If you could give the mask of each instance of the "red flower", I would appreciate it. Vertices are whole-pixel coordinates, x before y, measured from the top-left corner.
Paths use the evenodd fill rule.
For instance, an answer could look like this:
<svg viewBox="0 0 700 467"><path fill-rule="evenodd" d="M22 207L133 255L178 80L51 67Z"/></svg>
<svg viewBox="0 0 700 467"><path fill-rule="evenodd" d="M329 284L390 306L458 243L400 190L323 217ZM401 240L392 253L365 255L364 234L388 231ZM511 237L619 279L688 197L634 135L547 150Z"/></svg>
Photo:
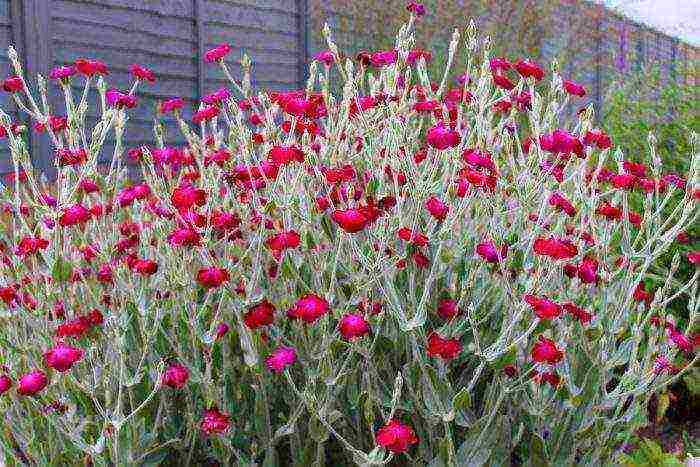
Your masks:
<svg viewBox="0 0 700 467"><path fill-rule="evenodd" d="M562 312L562 307L555 302L545 297L539 297L529 294L524 295L524 299L531 307L536 315L543 320L551 320L560 316Z"/></svg>
<svg viewBox="0 0 700 467"><path fill-rule="evenodd" d="M490 153L473 148L469 148L462 152L462 159L468 164L476 168L481 168L486 169L492 172L496 172L496 168Z"/></svg>
<svg viewBox="0 0 700 467"><path fill-rule="evenodd" d="M459 133L455 130L446 126L444 122L440 122L428 130L427 135L427 143L432 147L439 150L443 150L458 146L461 140Z"/></svg>
<svg viewBox="0 0 700 467"><path fill-rule="evenodd" d="M370 326L362 314L346 314L341 319L339 323L339 330L342 336L347 340L351 340L362 337L370 332Z"/></svg>
<svg viewBox="0 0 700 467"><path fill-rule="evenodd" d="M314 294L308 294L297 300L297 301L293 308L288 311L288 316L293 319L300 319L306 323L311 324L330 311L330 306L326 300Z"/></svg>
<svg viewBox="0 0 700 467"><path fill-rule="evenodd" d="M153 71L145 67L136 64L132 64L130 68L131 73L135 79L149 82L150 83L155 83L156 80Z"/></svg>
<svg viewBox="0 0 700 467"><path fill-rule="evenodd" d="M563 359L564 353L556 346L555 342L541 335L540 335L532 350L531 355L534 361L540 363L548 363L554 365Z"/></svg>
<svg viewBox="0 0 700 467"><path fill-rule="evenodd" d="M106 98L108 105L117 108L134 108L137 104L137 100L135 96L128 94L122 92L116 89L111 89L106 92Z"/></svg>
<svg viewBox="0 0 700 467"><path fill-rule="evenodd" d="M305 159L302 150L296 146L284 146L276 145L268 152L268 159L269 161L278 165L284 165L295 161L298 162L303 163Z"/></svg>
<svg viewBox="0 0 700 467"><path fill-rule="evenodd" d="M598 269L599 265L597 260L590 257L586 257L579 265L577 269L577 274L581 282L588 284L597 283L599 279L598 274Z"/></svg>
<svg viewBox="0 0 700 467"><path fill-rule="evenodd" d="M17 255L23 257L36 254L41 250L44 250L48 247L49 243L48 241L40 237L23 237L20 241L17 247L16 252Z"/></svg>
<svg viewBox="0 0 700 467"><path fill-rule="evenodd" d="M283 371L297 361L297 354L295 349L291 347L287 347L283 346L276 349L266 360L266 365L272 372L279 373Z"/></svg>
<svg viewBox="0 0 700 467"><path fill-rule="evenodd" d="M247 327L254 330L264 326L271 325L274 321L275 306L267 300L264 301L250 308L244 315L244 322Z"/></svg>
<svg viewBox="0 0 700 467"><path fill-rule="evenodd" d="M597 129L593 129L588 131L584 137L583 144L590 145L594 144L601 150L607 149L612 146L611 139L606 133L601 130Z"/></svg>
<svg viewBox="0 0 700 467"><path fill-rule="evenodd" d="M533 77L536 81L540 81L544 76L544 70L537 64L529 59L522 60L522 59L516 62L514 66L517 72L524 78Z"/></svg>
<svg viewBox="0 0 700 467"><path fill-rule="evenodd" d="M289 230L291 231L282 232L275 235L267 239L266 244L272 251L278 253L286 249L291 249L296 248L300 245L300 241L301 237L295 230Z"/></svg>
<svg viewBox="0 0 700 467"><path fill-rule="evenodd" d="M200 428L205 435L220 434L227 432L230 428L230 418L229 414L220 412L217 408L210 408L212 409L205 410L200 424Z"/></svg>
<svg viewBox="0 0 700 467"><path fill-rule="evenodd" d="M81 349L66 345L62 343L58 343L55 347L44 353L44 360L46 365L60 372L65 372L71 369L72 366L84 357L84 351Z"/></svg>
<svg viewBox="0 0 700 467"><path fill-rule="evenodd" d="M402 240L409 242L416 246L421 247L427 246L429 241L428 237L421 233L412 231L409 227L401 227L397 232L398 237Z"/></svg>
<svg viewBox="0 0 700 467"><path fill-rule="evenodd" d="M171 202L174 207L180 211L186 211L195 206L202 206L205 204L207 196L205 190L196 188L188 184L184 184L174 189L174 190L171 196Z"/></svg>
<svg viewBox="0 0 700 467"><path fill-rule="evenodd" d="M2 83L2 89L9 93L16 93L22 91L24 88L24 83L21 77L14 75L16 76L11 76L5 79Z"/></svg>
<svg viewBox="0 0 700 467"><path fill-rule="evenodd" d="M538 236L533 245L533 249L536 254L550 257L556 260L574 258L578 253L578 248L569 240L559 239L552 237L546 239Z"/></svg>
<svg viewBox="0 0 700 467"><path fill-rule="evenodd" d="M64 227L77 225L82 224L86 222L91 219L92 213L86 208L80 204L75 204L65 209L59 219L59 224Z"/></svg>
<svg viewBox="0 0 700 467"><path fill-rule="evenodd" d="M565 311L570 314L575 318L582 324L586 324L590 322L593 316L592 314L574 304L569 302L562 305Z"/></svg>
<svg viewBox="0 0 700 467"><path fill-rule="evenodd" d="M44 389L48 384L48 379L45 373L40 370L35 370L21 377L19 381L17 390L18 394L28 396L35 395Z"/></svg>
<svg viewBox="0 0 700 467"><path fill-rule="evenodd" d="M642 178L646 177L646 173L647 169L646 165L642 163L637 163L630 161L625 160L623 163L623 169L629 174L633 175L633 176Z"/></svg>
<svg viewBox="0 0 700 467"><path fill-rule="evenodd" d="M56 153L58 165L62 167L77 165L84 163L87 159L87 151L83 148L75 150L71 150L67 148L56 148Z"/></svg>
<svg viewBox="0 0 700 467"><path fill-rule="evenodd" d="M134 259L130 265L130 269L139 274L144 275L152 275L156 273L158 269L158 265L155 261L151 260L141 259Z"/></svg>
<svg viewBox="0 0 700 467"><path fill-rule="evenodd" d="M182 389L186 384L189 378L189 373L188 369L184 366L180 364L175 363L170 365L163 374L162 379L162 384L170 387L174 389Z"/></svg>
<svg viewBox="0 0 700 467"><path fill-rule="evenodd" d="M80 58L75 61L75 67L82 75L90 77L96 75L107 75L108 71L107 66L102 62L98 60L84 59Z"/></svg>
<svg viewBox="0 0 700 467"><path fill-rule="evenodd" d="M569 217L574 217L577 211L576 210L572 203L561 194L554 192L550 197L548 201L549 204L557 208L557 210L565 212Z"/></svg>
<svg viewBox="0 0 700 467"><path fill-rule="evenodd" d="M515 84L511 80L505 76L501 74L494 74L492 75L494 83L496 86L509 91L515 88Z"/></svg>
<svg viewBox="0 0 700 467"><path fill-rule="evenodd" d="M458 307L457 301L452 299L442 299L438 305L437 310L438 315L442 318L446 320L450 320L459 315L461 312Z"/></svg>
<svg viewBox="0 0 700 467"><path fill-rule="evenodd" d="M456 339L445 339L435 332L431 332L428 337L427 346L427 355L433 357L438 356L445 360L451 360L457 357L462 350L462 344Z"/></svg>
<svg viewBox="0 0 700 467"><path fill-rule="evenodd" d="M438 198L433 196L426 201L425 207L434 218L441 221L445 219L449 211L449 207L441 200Z"/></svg>
<svg viewBox="0 0 700 467"><path fill-rule="evenodd" d="M193 116L192 119L195 124L200 124L207 121L211 120L216 117L220 113L220 109L216 106L211 105L197 111Z"/></svg>
<svg viewBox="0 0 700 467"><path fill-rule="evenodd" d="M571 80L564 80L563 85L564 89L568 94L580 97L584 97L586 94L585 88L581 85Z"/></svg>
<svg viewBox="0 0 700 467"><path fill-rule="evenodd" d="M410 445L417 443L418 439L410 426L403 424L397 420L391 419L386 425L379 429L376 435L376 441L378 445L394 453L401 453L407 451Z"/></svg>
<svg viewBox="0 0 700 467"><path fill-rule="evenodd" d="M223 268L209 267L198 271L196 278L197 282L202 286L206 288L215 288L230 280L230 276L227 270Z"/></svg>
<svg viewBox="0 0 700 467"><path fill-rule="evenodd" d="M536 375L536 379L542 384L548 383L555 389L560 385L561 379L557 373L553 371L549 371L538 375Z"/></svg>
<svg viewBox="0 0 700 467"><path fill-rule="evenodd" d="M508 246L504 244L501 248L500 251L493 242L489 240L478 244L476 247L476 253L489 263L497 263L504 259L507 255Z"/></svg>
<svg viewBox="0 0 700 467"><path fill-rule="evenodd" d="M648 304L650 303L653 297L653 294L645 290L645 286L643 282L640 282L635 289L633 295L633 299L638 302L644 301Z"/></svg>
<svg viewBox="0 0 700 467"><path fill-rule="evenodd" d="M595 213L604 217L609 220L618 220L622 219L622 209L609 203L609 202L605 201L596 209Z"/></svg>
<svg viewBox="0 0 700 467"><path fill-rule="evenodd" d="M167 238L168 242L171 246L187 246L185 247L199 246L201 243L201 235L197 231L190 227L183 227L177 229L169 234Z"/></svg>
<svg viewBox="0 0 700 467"><path fill-rule="evenodd" d="M219 61L223 59L231 50L231 46L226 43L222 43L216 47L206 52L204 57L206 62L211 63Z"/></svg>
<svg viewBox="0 0 700 467"><path fill-rule="evenodd" d="M359 209L349 209L345 210L336 210L331 214L331 218L344 230L349 233L355 233L359 232L369 225L370 221L363 211Z"/></svg>

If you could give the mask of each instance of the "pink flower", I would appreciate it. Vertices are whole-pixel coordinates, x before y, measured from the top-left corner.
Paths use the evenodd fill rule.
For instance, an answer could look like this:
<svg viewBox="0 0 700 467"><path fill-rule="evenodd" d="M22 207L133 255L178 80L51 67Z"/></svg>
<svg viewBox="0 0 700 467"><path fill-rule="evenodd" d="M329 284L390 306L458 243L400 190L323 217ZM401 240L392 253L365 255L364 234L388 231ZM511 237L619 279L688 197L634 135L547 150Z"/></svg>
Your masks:
<svg viewBox="0 0 700 467"><path fill-rule="evenodd" d="M370 326L362 314L346 314L341 319L339 323L339 329L342 336L347 340L351 340L362 337L370 332Z"/></svg>
<svg viewBox="0 0 700 467"><path fill-rule="evenodd" d="M184 366L180 364L175 363L170 365L163 374L162 379L162 384L170 387L174 389L179 389L183 388L186 384L189 378L189 373L188 369Z"/></svg>
<svg viewBox="0 0 700 467"><path fill-rule="evenodd" d="M117 108L133 108L137 105L137 101L136 97L122 92L116 89L111 89L106 92L106 98L108 105Z"/></svg>
<svg viewBox="0 0 700 467"><path fill-rule="evenodd" d="M82 359L84 352L82 349L76 348L59 342L55 347L44 353L44 360L46 365L60 372L65 372L71 369L72 366L77 362Z"/></svg>
<svg viewBox="0 0 700 467"><path fill-rule="evenodd" d="M271 355L267 357L266 362L267 367L272 371L276 373L280 373L297 361L297 354L295 348L282 346L276 349Z"/></svg>
<svg viewBox="0 0 700 467"><path fill-rule="evenodd" d="M184 99L177 97L169 99L163 101L160 105L160 112L164 114L170 113L182 109L184 106Z"/></svg>
<svg viewBox="0 0 700 467"><path fill-rule="evenodd" d="M0 395L1 395L8 391L11 387L13 383L11 379L6 375L1 375L0 378Z"/></svg>
<svg viewBox="0 0 700 467"><path fill-rule="evenodd" d="M478 244L476 247L476 253L480 256L486 261L490 263L497 263L504 259L507 255L508 246L504 244L499 251L495 244L490 240Z"/></svg>
<svg viewBox="0 0 700 467"><path fill-rule="evenodd" d="M531 355L534 361L540 363L547 363L553 365L562 360L564 353L556 346L555 342L541 335L540 335L532 350Z"/></svg>
<svg viewBox="0 0 700 467"><path fill-rule="evenodd" d="M210 408L212 409L205 410L200 424L200 428L205 435L220 434L227 432L231 426L229 414L220 412L217 408Z"/></svg>
<svg viewBox="0 0 700 467"><path fill-rule="evenodd" d="M493 74L498 74L502 72L510 70L512 68L512 64L505 58L501 57L497 57L490 59L489 65L490 69Z"/></svg>
<svg viewBox="0 0 700 467"><path fill-rule="evenodd" d="M222 102L230 98L232 93L226 88L221 88L214 92L205 96L201 99L204 104L211 105L218 105Z"/></svg>
<svg viewBox="0 0 700 467"><path fill-rule="evenodd" d="M584 97L586 94L585 88L581 85L573 81L569 80L564 80L563 85L564 89L568 94L580 97Z"/></svg>
<svg viewBox="0 0 700 467"><path fill-rule="evenodd" d="M588 284L597 283L599 279L598 274L598 262L596 259L589 257L585 257L577 269L577 274L581 282Z"/></svg>
<svg viewBox="0 0 700 467"><path fill-rule="evenodd" d="M61 80L69 78L77 73L77 71L74 66L60 66L52 69L49 75L50 79L57 80Z"/></svg>
<svg viewBox="0 0 700 467"><path fill-rule="evenodd" d="M293 308L288 311L288 316L293 319L300 319L306 323L311 324L330 311L330 306L326 300L314 294L308 294L298 299Z"/></svg>
<svg viewBox="0 0 700 467"><path fill-rule="evenodd" d="M407 451L410 446L418 442L418 439L410 426L403 424L399 420L391 419L386 425L379 429L376 435L376 441L378 445L394 453L401 453Z"/></svg>
<svg viewBox="0 0 700 467"><path fill-rule="evenodd" d="M334 64L336 60L335 56L331 50L327 50L317 53L313 58L318 61L323 62L325 66L329 67Z"/></svg>
<svg viewBox="0 0 700 467"><path fill-rule="evenodd" d="M406 6L406 10L414 14L418 17L425 15L426 11L424 4L413 1L409 1Z"/></svg>
<svg viewBox="0 0 700 467"><path fill-rule="evenodd" d="M59 219L59 224L64 227L77 225L82 224L86 222L91 219L92 213L86 208L80 204L75 204L65 209Z"/></svg>
<svg viewBox="0 0 700 467"><path fill-rule="evenodd" d="M449 207L441 200L438 198L433 196L427 200L425 206L429 213L436 219L441 221L445 219L449 211Z"/></svg>
<svg viewBox="0 0 700 467"><path fill-rule="evenodd" d="M548 201L549 205L553 206L557 208L557 210L565 212L569 217L574 217L577 211L576 210L572 203L561 194L554 192L550 197Z"/></svg>
<svg viewBox="0 0 700 467"><path fill-rule="evenodd" d="M211 63L219 61L223 59L231 50L231 46L226 43L222 43L216 47L206 52L204 57L206 62Z"/></svg>
<svg viewBox="0 0 700 467"><path fill-rule="evenodd" d="M22 376L19 381L17 391L19 395L29 396L37 394L45 388L48 384L48 379L45 373L40 370L35 370Z"/></svg>
<svg viewBox="0 0 700 467"><path fill-rule="evenodd" d="M693 264L699 267L700 263L700 251L695 251L693 252L689 252L687 255L688 261Z"/></svg>
<svg viewBox="0 0 700 467"><path fill-rule="evenodd" d="M427 142L432 147L439 150L443 150L458 146L461 140L459 133L455 130L446 126L444 122L440 122L428 130L427 135Z"/></svg>

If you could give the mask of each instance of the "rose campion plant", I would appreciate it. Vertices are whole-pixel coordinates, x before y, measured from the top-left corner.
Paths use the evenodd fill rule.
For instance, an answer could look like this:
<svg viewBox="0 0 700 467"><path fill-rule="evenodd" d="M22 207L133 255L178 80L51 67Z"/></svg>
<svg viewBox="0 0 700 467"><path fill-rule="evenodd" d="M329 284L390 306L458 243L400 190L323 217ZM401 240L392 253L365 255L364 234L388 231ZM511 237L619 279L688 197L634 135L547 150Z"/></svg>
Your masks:
<svg viewBox="0 0 700 467"><path fill-rule="evenodd" d="M185 119L185 101L175 96L156 105L153 144L128 148L124 136L141 88L160 78L144 64L131 67L133 85L122 92L108 87L108 64L82 57L31 88L13 49L9 55L13 66L2 86L37 133L54 147L56 180L47 181L32 165L25 127L0 112L0 123L14 169L0 190L0 366L0 406L4 414L2 454L9 464L52 465L312 465L508 465L515 459L534 465L603 465L612 462L637 428L646 423L646 404L652 394L679 378L698 360L698 272L684 285L672 279L681 260L698 266L698 251L675 257L671 269L660 272L655 262L698 219L700 148L696 134L689 175L664 174L651 136L648 157L630 160L593 121L592 105L570 121L568 109L584 104L585 88L526 57L491 58L488 41L480 40L474 25L453 35L447 55L467 54L467 69L448 69L433 82L425 69L431 53L414 47L414 23L428 19L424 5L410 1L394 49L343 57L326 27L327 50L311 64L306 89L270 92L252 90L250 57L242 56L242 81L232 80L228 56L234 46L221 43L204 55L204 64L230 78L230 87L211 91ZM688 320L670 316L665 306L677 297L687 300ZM175 147L162 119L174 118L186 144ZM627 199L631 190L644 195L644 209L633 213ZM50 86L64 92L65 103L49 106ZM98 123L85 118L91 106Z"/></svg>

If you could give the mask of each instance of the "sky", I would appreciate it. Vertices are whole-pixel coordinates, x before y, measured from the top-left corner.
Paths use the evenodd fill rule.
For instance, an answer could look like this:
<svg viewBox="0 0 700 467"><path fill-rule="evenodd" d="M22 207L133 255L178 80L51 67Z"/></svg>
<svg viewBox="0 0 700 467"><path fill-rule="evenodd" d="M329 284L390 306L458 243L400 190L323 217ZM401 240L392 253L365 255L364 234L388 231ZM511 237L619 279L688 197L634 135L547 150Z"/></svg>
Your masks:
<svg viewBox="0 0 700 467"><path fill-rule="evenodd" d="M649 25L659 30L680 38L696 46L700 46L700 0L599 0L626 15L638 21Z"/></svg>

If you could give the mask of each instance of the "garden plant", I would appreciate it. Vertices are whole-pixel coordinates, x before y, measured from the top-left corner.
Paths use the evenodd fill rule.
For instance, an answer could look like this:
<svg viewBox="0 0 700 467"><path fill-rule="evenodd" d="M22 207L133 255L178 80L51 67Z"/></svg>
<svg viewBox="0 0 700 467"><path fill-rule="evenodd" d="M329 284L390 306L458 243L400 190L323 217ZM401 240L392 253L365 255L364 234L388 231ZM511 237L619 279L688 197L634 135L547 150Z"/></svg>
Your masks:
<svg viewBox="0 0 700 467"><path fill-rule="evenodd" d="M231 47L224 43L206 53L205 60L230 79L230 86L203 97L191 119L182 117L183 99L162 101L154 118L154 141L150 147L125 148L124 133L139 90L157 78L147 67L134 65L131 89L110 89L107 64L86 58L53 70L32 89L12 48L13 72L1 83L31 124L23 127L0 113L1 129L15 167L1 191L0 270L0 394L2 455L8 465L334 465L494 466L499 465L606 465L618 462L633 435L647 420L647 401L656 392L682 377L697 362L700 253L676 254L655 290L644 282L652 267L699 217L700 139L688 134L689 174L664 173L653 135L647 136L646 154L625 155L594 121L592 105L568 119L587 90L560 74L555 62L548 70L528 58L490 56L489 38L480 38L474 25L452 34L445 71L431 79L425 68L431 54L415 47L414 28L425 12L421 4L410 2L394 48L344 57L325 28L328 49L312 61L305 90L263 92L251 88L251 59L241 57L242 81L231 77ZM56 179L48 181L32 167L26 132L49 139L54 152ZM186 144L175 147L162 119L175 118ZM687 315L681 322L666 310L678 298L685 303ZM56 108L47 96L52 85L61 88L65 102ZM673 278L681 264L695 271L684 283ZM89 107L98 108L98 123L87 126ZM638 211L630 207L632 195L642 200ZM467 67L451 69L458 54ZM340 93L333 94L331 80L340 80Z"/></svg>

